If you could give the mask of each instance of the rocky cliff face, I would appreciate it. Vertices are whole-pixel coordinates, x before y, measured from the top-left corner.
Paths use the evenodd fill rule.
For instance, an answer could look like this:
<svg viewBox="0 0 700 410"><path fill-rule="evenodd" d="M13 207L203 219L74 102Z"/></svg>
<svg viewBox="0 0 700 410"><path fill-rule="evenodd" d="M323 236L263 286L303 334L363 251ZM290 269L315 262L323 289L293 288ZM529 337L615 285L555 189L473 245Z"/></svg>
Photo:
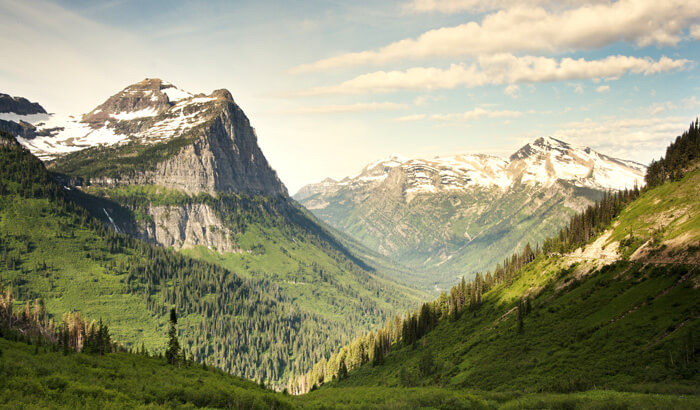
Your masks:
<svg viewBox="0 0 700 410"><path fill-rule="evenodd" d="M159 79L147 79L127 87L84 115L66 116L47 114L41 106L21 98L0 95L0 127L18 136L16 140L46 162L51 170L66 175L65 181L83 187L115 188L129 186L158 186L176 190L191 196L205 194L216 197L218 193L287 197L287 190L268 163L257 143L257 136L247 117L227 90L217 90L209 95L189 93ZM163 245L178 248L202 245L224 252L237 251L230 233L207 204L193 202L185 205L149 206L139 208L149 221L140 223L136 231L130 224L129 233ZM97 213L107 224L111 224L106 211Z"/></svg>
<svg viewBox="0 0 700 410"><path fill-rule="evenodd" d="M139 231L133 233L137 236L141 236L144 239L153 241L164 246L171 246L176 249L189 248L199 245L206 246L221 253L228 252L238 252L239 250L233 239L234 232L224 225L220 219L208 205L195 203L178 206L148 206L144 212L153 219L142 224Z"/></svg>
<svg viewBox="0 0 700 410"><path fill-rule="evenodd" d="M21 97L14 97L7 94L0 93L0 113L14 113L20 115L42 114L46 114L46 112L42 106L38 103L33 103L26 99Z"/></svg>
<svg viewBox="0 0 700 410"><path fill-rule="evenodd" d="M19 142L45 161L49 161L49 167L74 177L81 177L93 184L109 185L160 185L182 190L194 194L201 192L213 193L220 191L256 195L287 196L286 189L268 163L257 143L257 136L247 117L227 90L218 90L209 95L200 94L194 95L159 79L148 79L125 88L88 113L81 116L63 116L33 113L30 108L15 104L16 112L6 113L5 118L10 124L5 128L30 127L32 132L16 132ZM132 167L123 172L125 162L134 161L133 156L141 156L143 163L141 167ZM96 172L95 162L107 163ZM79 158L95 158L77 165Z"/></svg>

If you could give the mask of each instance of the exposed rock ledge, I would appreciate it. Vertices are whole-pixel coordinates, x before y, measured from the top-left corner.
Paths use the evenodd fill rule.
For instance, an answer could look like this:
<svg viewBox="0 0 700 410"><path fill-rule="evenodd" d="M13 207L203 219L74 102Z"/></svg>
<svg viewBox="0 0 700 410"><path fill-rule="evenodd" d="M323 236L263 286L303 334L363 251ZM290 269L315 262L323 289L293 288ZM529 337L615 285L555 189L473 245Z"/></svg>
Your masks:
<svg viewBox="0 0 700 410"><path fill-rule="evenodd" d="M138 236L166 247L172 247L176 249L189 248L199 245L206 246L219 252L241 252L233 239L233 232L223 226L222 222L212 209L205 204L188 204L181 206L149 206L144 212L153 219L141 226L141 231Z"/></svg>

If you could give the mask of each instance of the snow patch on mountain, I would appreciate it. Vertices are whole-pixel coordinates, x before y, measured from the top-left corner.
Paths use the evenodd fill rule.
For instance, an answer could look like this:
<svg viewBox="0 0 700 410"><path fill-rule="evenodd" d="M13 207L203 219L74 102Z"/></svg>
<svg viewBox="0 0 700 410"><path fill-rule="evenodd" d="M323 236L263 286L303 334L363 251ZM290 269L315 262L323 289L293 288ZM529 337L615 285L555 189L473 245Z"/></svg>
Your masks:
<svg viewBox="0 0 700 410"><path fill-rule="evenodd" d="M597 189L622 189L643 185L646 166L634 162L613 158L597 152L588 147L580 146L545 136L525 145L507 159L481 154L466 154L430 159L408 159L395 154L368 165L359 172L338 182L326 180L323 185L313 184L302 188L300 200L316 193L326 193L345 188L354 189L363 189L384 183L392 172L401 172L404 176L404 193L409 199L417 195L441 192L464 191L472 187L498 188L504 191L515 184L548 187L561 180L582 187Z"/></svg>
<svg viewBox="0 0 700 410"><path fill-rule="evenodd" d="M39 113L26 115L10 112L0 113L0 119L30 126L31 132L17 140L42 160L49 160L93 146L120 144L136 140L142 143L153 144L162 142L179 136L210 119L209 111L213 103L222 98L218 95L205 96L201 94L196 96L158 79L147 79L139 83L129 86L86 114L78 117L54 114Z"/></svg>

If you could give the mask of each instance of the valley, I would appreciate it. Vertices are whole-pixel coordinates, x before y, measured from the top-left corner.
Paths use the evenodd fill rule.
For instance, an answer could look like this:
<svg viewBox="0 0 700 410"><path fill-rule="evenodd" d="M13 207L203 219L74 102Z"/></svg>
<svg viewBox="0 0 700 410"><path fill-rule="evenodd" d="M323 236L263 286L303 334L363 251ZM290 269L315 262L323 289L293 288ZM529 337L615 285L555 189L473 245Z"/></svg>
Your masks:
<svg viewBox="0 0 700 410"><path fill-rule="evenodd" d="M366 166L360 173L337 182L328 180L302 188L294 197L324 221L375 251L424 273L412 283L428 289L447 289L462 277L492 269L504 256L524 247L529 242L532 246L557 233L569 217L600 199L607 190L642 186L645 166L636 163L612 158L582 146L577 146L552 138L540 138L518 150L508 160L486 155L460 155L430 160L400 158L395 156Z"/></svg>
<svg viewBox="0 0 700 410"><path fill-rule="evenodd" d="M392 157L367 166L356 176L304 187L293 199L263 154L250 121L227 90L193 95L159 79L147 79L122 90L85 115L61 119L21 97L2 100L0 142L0 405L11 407L71 407L384 408L662 407L693 408L698 406L700 211L699 129L697 120L667 148L665 157L647 167L552 138L537 138L506 160L480 155L421 160Z"/></svg>

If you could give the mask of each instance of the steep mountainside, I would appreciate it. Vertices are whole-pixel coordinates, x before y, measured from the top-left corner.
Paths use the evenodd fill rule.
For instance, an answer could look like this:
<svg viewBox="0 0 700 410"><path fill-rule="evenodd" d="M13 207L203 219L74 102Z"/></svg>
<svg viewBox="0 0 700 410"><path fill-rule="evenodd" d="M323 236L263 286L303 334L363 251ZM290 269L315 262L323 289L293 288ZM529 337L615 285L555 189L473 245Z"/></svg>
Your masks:
<svg viewBox="0 0 700 410"><path fill-rule="evenodd" d="M17 138L22 145L45 159L68 200L85 209L116 234L124 234L182 252L159 255L168 262L164 268L139 267L142 262L97 254L97 264L111 272L127 272L139 279L150 272L161 276L170 269L168 263L212 267L204 278L168 279L168 288L149 282L143 297L148 311L139 311L130 321L112 325L115 333L129 343L138 343L141 334L150 348L160 346L159 327L167 305L175 305L194 321L186 334L188 347L196 358L248 378L265 379L279 386L290 372L302 370L358 331L379 323L396 310L411 306L425 295L392 282L350 253L327 228L309 218L287 195L286 190L260 151L250 122L225 89L208 95L191 95L161 81L150 79L126 88L78 120L71 120L56 126L56 115L32 124L35 136ZM27 230L35 224L51 226L20 237L16 266L23 265L10 276L30 294L42 294L32 275L34 263L58 263L49 239L64 236L71 224L56 217L50 205L17 201L8 202L5 231ZM95 266L79 257L58 274L64 287L47 295L49 306L92 311L91 317L114 317L117 311L107 316L104 310L121 309L119 303L102 306L106 294L142 295L125 281L111 278L105 288L81 288L91 283L71 277L87 275ZM228 271L239 280L253 280L271 298L285 302L281 308L266 308L262 295L260 306L249 311L252 317L245 316L246 305L238 302L245 289L228 281L216 284L199 282ZM68 235L65 250L69 255L83 241L103 243L92 234L78 238ZM198 290L183 294L174 291L183 281ZM209 296L193 301L194 294L204 290ZM287 321L275 317L289 313L297 318ZM95 257L95 250L90 250L87 258ZM97 249L112 249L109 243ZM269 342L255 341L260 336ZM257 293L246 293L255 299Z"/></svg>
<svg viewBox="0 0 700 410"><path fill-rule="evenodd" d="M347 233L368 247L416 269L430 272L420 283L425 287L447 287L464 274L485 270L493 266L502 256L522 247L528 242L534 244L557 232L574 212L579 211L601 197L606 190L628 188L642 183L645 166L612 158L585 147L576 146L551 138L540 138L515 152L508 160L485 155L464 155L430 160L410 159L393 156L367 166L357 175L336 181L330 179L302 188L294 197L320 218L334 227Z"/></svg>
<svg viewBox="0 0 700 410"><path fill-rule="evenodd" d="M697 400L700 372L700 210L700 170L695 170L676 180L645 191L621 210L615 218L586 244L574 250L556 251L567 247L565 240L535 257L527 257L522 268L504 276L497 271L465 286L456 286L450 293L416 310L408 320L367 335L320 364L303 381L303 386L326 383L315 395L360 394L369 386L403 387L420 386L439 386L450 391L473 390L568 393L600 389L680 394L692 401L677 406L693 408L693 400ZM598 207L599 215L609 214L619 198ZM356 361L358 351L370 352L368 358ZM525 407L548 407L545 402L531 403ZM477 299L462 296L477 293Z"/></svg>

